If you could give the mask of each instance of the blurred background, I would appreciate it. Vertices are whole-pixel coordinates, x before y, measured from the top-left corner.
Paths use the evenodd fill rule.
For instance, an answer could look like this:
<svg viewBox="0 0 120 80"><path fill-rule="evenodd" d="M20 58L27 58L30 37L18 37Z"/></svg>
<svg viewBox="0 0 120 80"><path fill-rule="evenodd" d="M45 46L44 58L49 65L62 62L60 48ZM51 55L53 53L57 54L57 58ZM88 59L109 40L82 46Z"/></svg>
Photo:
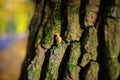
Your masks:
<svg viewBox="0 0 120 80"><path fill-rule="evenodd" d="M21 65L25 57L26 51L28 33L28 27L32 16L34 11L35 6L35 2L32 2L35 0L0 0L0 80L18 80L20 73Z"/></svg>

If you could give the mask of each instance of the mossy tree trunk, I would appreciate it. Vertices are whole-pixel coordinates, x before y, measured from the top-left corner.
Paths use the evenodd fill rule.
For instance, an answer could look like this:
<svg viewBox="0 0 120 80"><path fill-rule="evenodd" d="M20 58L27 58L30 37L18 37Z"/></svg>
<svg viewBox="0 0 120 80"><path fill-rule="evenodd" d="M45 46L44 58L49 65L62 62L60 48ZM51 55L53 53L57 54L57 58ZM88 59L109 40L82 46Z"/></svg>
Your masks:
<svg viewBox="0 0 120 80"><path fill-rule="evenodd" d="M21 75L20 80L115 80L120 79L120 24L120 0L39 0L36 6L35 12L31 21L29 29L29 36L27 53L23 66ZM55 36L56 33L61 35L62 41L58 44L56 43Z"/></svg>

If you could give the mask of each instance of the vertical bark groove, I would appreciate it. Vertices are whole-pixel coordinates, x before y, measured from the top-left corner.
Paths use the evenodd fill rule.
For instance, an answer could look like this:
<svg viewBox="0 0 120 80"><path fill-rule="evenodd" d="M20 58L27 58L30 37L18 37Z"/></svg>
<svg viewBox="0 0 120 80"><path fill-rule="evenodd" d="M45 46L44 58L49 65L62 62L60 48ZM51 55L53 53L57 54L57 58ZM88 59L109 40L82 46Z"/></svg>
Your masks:
<svg viewBox="0 0 120 80"><path fill-rule="evenodd" d="M118 49L120 46L116 45L117 42L118 44L119 39L120 38L116 35L119 34L119 28L118 30L119 20L117 24L116 21L117 20L118 20L116 13L117 14L118 14L118 10L115 10L115 7L118 5L114 4L117 2L113 0L108 1L110 0L103 1L101 0L100 11L100 16L101 18L99 23L98 32L98 44L99 42L98 49L98 61L100 65L99 78L99 80L117 80L118 77L120 73L120 65L117 59L115 58L117 57L119 53L119 49ZM117 31L113 31L116 30L117 29ZM112 31L110 31L111 29ZM112 37L112 41L111 39ZM116 65L118 66L115 66Z"/></svg>

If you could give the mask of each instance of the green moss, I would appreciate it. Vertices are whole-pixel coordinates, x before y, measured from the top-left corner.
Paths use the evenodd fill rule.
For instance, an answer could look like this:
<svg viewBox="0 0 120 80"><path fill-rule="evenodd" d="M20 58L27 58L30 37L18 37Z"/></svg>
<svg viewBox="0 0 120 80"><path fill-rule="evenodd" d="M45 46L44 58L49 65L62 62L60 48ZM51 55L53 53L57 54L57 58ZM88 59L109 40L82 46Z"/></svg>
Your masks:
<svg viewBox="0 0 120 80"><path fill-rule="evenodd" d="M50 17L47 24L46 25L44 29L44 32L42 42L42 46L45 48L50 48L51 46L52 44L53 46L55 33L60 33L61 26L60 17L60 13L57 7L53 12L53 13Z"/></svg>
<svg viewBox="0 0 120 80"><path fill-rule="evenodd" d="M56 21L56 20L60 21L60 12L57 10L56 9L53 13L52 17L50 18L54 21Z"/></svg>
<svg viewBox="0 0 120 80"><path fill-rule="evenodd" d="M39 44L36 49L36 54L34 58L31 63L31 65L30 63L27 69L28 71L28 76L33 79L30 80L39 80L39 79L41 75L40 74L42 68L43 62L44 64L45 54L46 50L44 50Z"/></svg>
<svg viewBox="0 0 120 80"><path fill-rule="evenodd" d="M71 77L71 78L75 80L79 80L79 75L80 67L77 65L78 61L79 58L81 54L80 47L80 43L79 42L75 42L71 44L70 49L69 55L69 59L66 65L67 67L67 71L65 72L69 72L65 74ZM67 76L66 77L67 79ZM66 79L65 78L65 80L66 80Z"/></svg>
<svg viewBox="0 0 120 80"><path fill-rule="evenodd" d="M40 76L40 74L39 70L34 69L31 67L27 69L28 71L28 76L32 76L30 77L34 80L38 80Z"/></svg>
<svg viewBox="0 0 120 80"><path fill-rule="evenodd" d="M45 80L54 80L53 77L53 75L48 72L47 72L46 76L47 74L47 76ZM49 75L49 76L48 77L48 75Z"/></svg>
<svg viewBox="0 0 120 80"><path fill-rule="evenodd" d="M31 67L29 68L28 69L28 75L32 77L32 79L37 80L36 78L38 78L35 76L39 76L38 73L40 71L33 70L33 68Z"/></svg>
<svg viewBox="0 0 120 80"><path fill-rule="evenodd" d="M52 49L51 47L50 52L54 52L58 47L57 43L56 45L52 46Z"/></svg>
<svg viewBox="0 0 120 80"><path fill-rule="evenodd" d="M74 64L73 64L68 62L67 65L68 68L73 68L78 66Z"/></svg>
<svg viewBox="0 0 120 80"><path fill-rule="evenodd" d="M51 26L47 23L45 27L45 35L44 33L45 36L49 34L49 31L52 29L49 29L53 26Z"/></svg>
<svg viewBox="0 0 120 80"><path fill-rule="evenodd" d="M111 59L113 60L109 60L108 63L109 72L111 80L117 80L118 77L120 73L120 63L116 60L118 59Z"/></svg>
<svg viewBox="0 0 120 80"><path fill-rule="evenodd" d="M33 39L35 36L35 32L31 32L31 34L30 34Z"/></svg>
<svg viewBox="0 0 120 80"><path fill-rule="evenodd" d="M47 23L45 27L45 31L43 37L44 35L42 42L42 43L44 46L45 48L48 44L49 46L52 42L53 44L53 38L54 40L53 36L54 38L52 31L52 26L51 26Z"/></svg>
<svg viewBox="0 0 120 80"><path fill-rule="evenodd" d="M32 69L31 67L27 69L28 73L33 73L33 67Z"/></svg>
<svg viewBox="0 0 120 80"><path fill-rule="evenodd" d="M58 72L59 70L60 64L64 55L65 51L67 47L67 43L66 45L64 42L62 42L60 47L59 45L57 49L57 46L53 46L51 49L51 51L54 51L54 54L50 54L49 62L48 63L48 67L47 74L45 80L57 80L58 76ZM51 79L49 79L50 76ZM51 76L51 74L52 74L52 75Z"/></svg>
<svg viewBox="0 0 120 80"><path fill-rule="evenodd" d="M73 10L73 14L74 13L79 15L79 8L75 8L77 9Z"/></svg>
<svg viewBox="0 0 120 80"><path fill-rule="evenodd" d="M91 64L93 75L97 80L98 78L97 77L99 70L99 64L96 62L91 62Z"/></svg>
<svg viewBox="0 0 120 80"><path fill-rule="evenodd" d="M71 45L70 54L69 62L73 64L77 65L77 62L81 54L80 47L80 43L79 42L75 42Z"/></svg>
<svg viewBox="0 0 120 80"><path fill-rule="evenodd" d="M45 37L43 40L43 44L51 43L52 38L50 37Z"/></svg>

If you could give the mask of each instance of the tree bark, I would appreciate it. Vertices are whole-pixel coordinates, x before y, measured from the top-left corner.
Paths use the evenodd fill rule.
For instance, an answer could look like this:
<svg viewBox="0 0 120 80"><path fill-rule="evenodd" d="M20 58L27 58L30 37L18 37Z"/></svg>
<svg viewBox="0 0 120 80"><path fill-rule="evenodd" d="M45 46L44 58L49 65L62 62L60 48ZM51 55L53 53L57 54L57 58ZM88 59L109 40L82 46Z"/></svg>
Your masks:
<svg viewBox="0 0 120 80"><path fill-rule="evenodd" d="M35 12L31 21L29 29L29 38L28 43L27 54L23 64L20 80L119 80L120 78L120 43L119 45L120 39L120 27L119 29L120 23L120 0L39 0L36 6ZM60 36L63 40L58 43L57 42ZM58 34L57 36L55 35Z"/></svg>

